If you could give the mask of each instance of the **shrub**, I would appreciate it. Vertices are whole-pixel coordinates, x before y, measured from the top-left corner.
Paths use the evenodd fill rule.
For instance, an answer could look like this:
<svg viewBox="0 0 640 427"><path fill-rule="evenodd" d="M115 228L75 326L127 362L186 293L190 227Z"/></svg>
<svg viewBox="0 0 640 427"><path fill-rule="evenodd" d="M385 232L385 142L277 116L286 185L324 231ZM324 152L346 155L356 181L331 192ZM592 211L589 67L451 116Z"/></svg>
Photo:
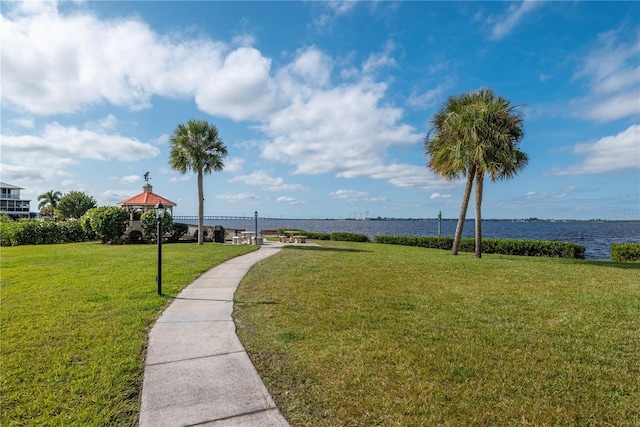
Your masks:
<svg viewBox="0 0 640 427"><path fill-rule="evenodd" d="M96 238L93 233L87 234L82 228L79 220L50 222L50 221L21 219L17 221L7 221L0 222L0 245L7 246L67 243L87 241Z"/></svg>
<svg viewBox="0 0 640 427"><path fill-rule="evenodd" d="M623 262L640 261L640 243L616 243L611 246L611 261Z"/></svg>
<svg viewBox="0 0 640 427"><path fill-rule="evenodd" d="M157 232L157 220L154 210L148 210L142 214L140 221L142 230L146 236L153 237L155 240ZM164 215L161 226L163 235L168 232L172 230L173 220L171 214L167 211Z"/></svg>
<svg viewBox="0 0 640 427"><path fill-rule="evenodd" d="M101 240L103 244L108 243L115 243L124 233L128 223L129 213L121 208L110 206L104 206L97 208L93 208L86 212L81 219L81 223L84 230L88 232L93 231Z"/></svg>
<svg viewBox="0 0 640 427"><path fill-rule="evenodd" d="M143 235L142 231L138 230L133 230L129 232L129 242L133 244L141 243Z"/></svg>
<svg viewBox="0 0 640 427"><path fill-rule="evenodd" d="M171 228L172 234L170 238L171 241L176 242L180 240L188 231L188 225L183 223L173 223L172 227ZM226 237L226 233L225 231L225 235Z"/></svg>
<svg viewBox="0 0 640 427"><path fill-rule="evenodd" d="M17 245L17 235L19 227L17 221L9 220L2 220L0 223L0 246L13 246Z"/></svg>
<svg viewBox="0 0 640 427"><path fill-rule="evenodd" d="M362 234L351 233L345 232L335 232L330 234L330 240L337 241L360 242L370 242L369 236Z"/></svg>
<svg viewBox="0 0 640 427"><path fill-rule="evenodd" d="M327 233L313 232L308 232L304 231L302 235L306 235L308 239L315 240L331 240L331 234Z"/></svg>
<svg viewBox="0 0 640 427"><path fill-rule="evenodd" d="M531 240L503 239L492 239L488 238L483 240L483 252L508 255L531 256L553 257L579 259L584 259L585 255L585 246L569 242L555 241ZM395 244L447 250L451 250L453 243L453 237L423 236L380 236L378 235L374 237L374 242L378 243ZM461 238L460 251L467 252L475 252L475 238Z"/></svg>
<svg viewBox="0 0 640 427"><path fill-rule="evenodd" d="M72 220L62 221L56 223L58 226L63 236L64 241L69 243L74 242L81 242L86 241L93 240L97 239L97 235L93 231L87 232L82 228L81 220L77 219Z"/></svg>

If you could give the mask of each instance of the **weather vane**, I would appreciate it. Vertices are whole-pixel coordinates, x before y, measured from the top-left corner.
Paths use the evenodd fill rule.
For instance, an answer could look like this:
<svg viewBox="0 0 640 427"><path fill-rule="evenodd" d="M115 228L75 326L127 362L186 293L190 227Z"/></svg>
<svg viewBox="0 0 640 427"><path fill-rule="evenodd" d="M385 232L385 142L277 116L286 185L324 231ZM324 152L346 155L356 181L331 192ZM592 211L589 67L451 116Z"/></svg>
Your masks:
<svg viewBox="0 0 640 427"><path fill-rule="evenodd" d="M149 172L147 172L144 174L144 178L146 182L147 183L148 183L150 178L149 177Z"/></svg>

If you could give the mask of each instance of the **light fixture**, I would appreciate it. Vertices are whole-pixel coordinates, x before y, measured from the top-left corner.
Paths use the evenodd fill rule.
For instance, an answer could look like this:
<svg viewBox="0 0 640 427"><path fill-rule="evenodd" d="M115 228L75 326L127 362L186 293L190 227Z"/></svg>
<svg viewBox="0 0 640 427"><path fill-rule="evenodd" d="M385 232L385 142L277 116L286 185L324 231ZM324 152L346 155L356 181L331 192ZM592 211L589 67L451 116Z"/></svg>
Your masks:
<svg viewBox="0 0 640 427"><path fill-rule="evenodd" d="M154 208L157 221L157 235L158 253L158 257L157 284L157 291L158 295L162 295L162 224L164 216L166 209L162 203L158 203Z"/></svg>

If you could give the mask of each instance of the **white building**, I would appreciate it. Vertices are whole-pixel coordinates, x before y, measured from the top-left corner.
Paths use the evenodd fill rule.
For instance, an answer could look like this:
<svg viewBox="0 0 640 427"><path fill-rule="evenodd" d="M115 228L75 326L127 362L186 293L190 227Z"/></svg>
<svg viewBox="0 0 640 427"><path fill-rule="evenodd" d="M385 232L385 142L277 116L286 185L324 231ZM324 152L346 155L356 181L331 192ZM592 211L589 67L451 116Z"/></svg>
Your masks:
<svg viewBox="0 0 640 427"><path fill-rule="evenodd" d="M5 212L13 219L24 218L30 218L30 200L22 200L20 197L20 192L23 188L2 182L0 182L0 211Z"/></svg>

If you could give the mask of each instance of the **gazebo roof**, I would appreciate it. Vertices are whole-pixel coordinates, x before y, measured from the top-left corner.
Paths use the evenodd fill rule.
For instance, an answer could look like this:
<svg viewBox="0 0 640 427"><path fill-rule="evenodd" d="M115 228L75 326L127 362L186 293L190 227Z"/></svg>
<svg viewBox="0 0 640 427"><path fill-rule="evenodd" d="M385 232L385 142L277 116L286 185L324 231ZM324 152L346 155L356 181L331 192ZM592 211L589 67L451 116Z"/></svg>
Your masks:
<svg viewBox="0 0 640 427"><path fill-rule="evenodd" d="M119 202L117 204L124 207L130 207L134 206L147 207L154 206L161 203L166 207L173 208L177 204L169 200L152 192L152 186L148 184L143 187L143 192Z"/></svg>

